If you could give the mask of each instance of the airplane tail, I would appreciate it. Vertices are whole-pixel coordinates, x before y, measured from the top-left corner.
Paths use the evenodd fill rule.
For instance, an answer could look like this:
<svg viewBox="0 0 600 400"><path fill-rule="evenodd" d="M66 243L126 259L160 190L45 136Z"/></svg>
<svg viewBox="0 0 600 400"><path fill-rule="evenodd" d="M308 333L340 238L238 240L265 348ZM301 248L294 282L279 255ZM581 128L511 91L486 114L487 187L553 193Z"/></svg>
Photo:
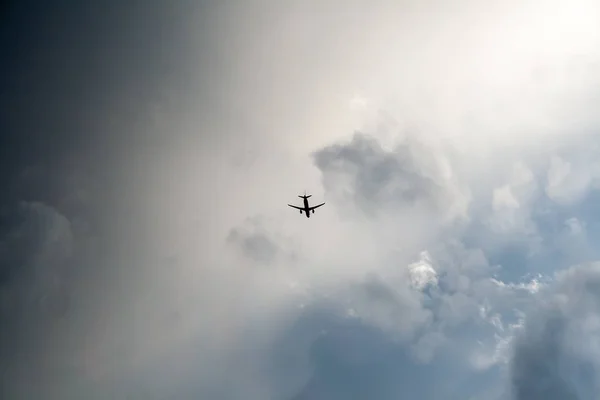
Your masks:
<svg viewBox="0 0 600 400"><path fill-rule="evenodd" d="M302 198L306 198L306 199L311 197L313 195L308 195L304 194L306 195L298 195L298 197Z"/></svg>

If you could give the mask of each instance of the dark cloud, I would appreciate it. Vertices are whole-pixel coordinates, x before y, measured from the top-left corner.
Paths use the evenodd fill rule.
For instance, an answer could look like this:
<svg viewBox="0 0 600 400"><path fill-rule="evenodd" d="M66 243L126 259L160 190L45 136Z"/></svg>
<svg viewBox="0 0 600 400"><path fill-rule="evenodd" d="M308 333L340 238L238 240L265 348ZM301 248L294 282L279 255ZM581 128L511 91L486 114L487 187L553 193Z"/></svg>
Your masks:
<svg viewBox="0 0 600 400"><path fill-rule="evenodd" d="M562 351L565 344L564 331L566 323L562 317L549 317L538 334L528 343L518 342L515 351L515 357L512 364L513 382L516 399L546 399L551 400L566 399L578 399L574 386L569 380L568 376L569 372L564 370L567 356Z"/></svg>
<svg viewBox="0 0 600 400"><path fill-rule="evenodd" d="M134 133L130 124L147 116L151 106L161 99L167 84L172 84L165 77L174 77L172 61L177 59L175 52L181 47L169 46L165 41L171 40L177 27L175 23L178 18L174 9L154 0L154 7L136 1L127 5L116 2L106 2L100 7L77 5L63 1L55 2L52 6L26 1L13 6L0 37L6 61L1 68L0 83L3 88L0 97L0 111L3 117L1 143L3 173L14 172L15 162L25 167L32 163L41 164L48 162L65 164L82 158L97 161L117 160L119 148L115 144Z"/></svg>
<svg viewBox="0 0 600 400"><path fill-rule="evenodd" d="M228 241L238 245L245 256L258 263L263 264L270 264L275 261L276 258L280 251L278 246L263 232L243 232L238 229L233 229L228 236Z"/></svg>
<svg viewBox="0 0 600 400"><path fill-rule="evenodd" d="M0 240L0 287L4 295L3 309L8 314L15 312L34 311L35 308L27 307L21 310L22 302L41 304L47 299L59 295L59 288L62 279L65 274L66 267L73 252L73 238L70 223L65 217L52 208L40 203L21 203L15 211L6 215L2 225L4 231Z"/></svg>
<svg viewBox="0 0 600 400"><path fill-rule="evenodd" d="M600 308L600 266L596 264L572 268L557 275L557 283L536 302L535 307L528 315L524 330L515 340L514 352L511 364L511 377L515 399L596 399L600 393L599 369L597 344L598 326L593 322L598 319Z"/></svg>
<svg viewBox="0 0 600 400"><path fill-rule="evenodd" d="M15 382L7 383L4 379L16 379L15 373L26 364L30 366L41 365L38 358L39 354L47 348L43 340L39 340L42 336L49 339L55 326L68 315L71 304L70 281L74 241L70 222L53 208L41 203L30 203L24 202L6 212L0 222L1 229L0 246L0 356L5 364L1 381L7 388L13 386ZM39 337L40 331L45 333Z"/></svg>
<svg viewBox="0 0 600 400"><path fill-rule="evenodd" d="M188 63L182 62L186 48L185 30L189 7L159 0L130 2L108 1L100 5L78 4L60 0L49 5L31 1L14 2L3 10L0 42L3 58L0 70L0 179L3 183L0 202L0 383L9 398L63 398L68 387L77 392L76 382L82 382L80 348L86 348L83 343L98 332L99 315L107 315L107 303L124 304L130 299L122 288L131 283L133 252L145 238L139 210L144 198L133 182L139 184L140 180L131 178L141 169L134 162L152 153L157 137L170 132L157 128L156 110L176 107L173 94L189 83ZM82 397L81 393L69 397Z"/></svg>
<svg viewBox="0 0 600 400"><path fill-rule="evenodd" d="M297 257L296 253L289 250L289 246L284 237L275 233L265 227L265 222L260 218L249 218L242 226L231 229L227 237L228 243L234 246L247 258L260 265L273 265L277 262L284 261L295 261Z"/></svg>
<svg viewBox="0 0 600 400"><path fill-rule="evenodd" d="M412 206L418 203L423 203L436 208L442 206L441 198L445 191L439 179L435 165L424 147L411 139L407 139L392 150L387 150L373 137L357 132L350 142L331 145L313 154L315 164L323 174L323 181L326 191L338 201L351 201L367 212L390 206Z"/></svg>

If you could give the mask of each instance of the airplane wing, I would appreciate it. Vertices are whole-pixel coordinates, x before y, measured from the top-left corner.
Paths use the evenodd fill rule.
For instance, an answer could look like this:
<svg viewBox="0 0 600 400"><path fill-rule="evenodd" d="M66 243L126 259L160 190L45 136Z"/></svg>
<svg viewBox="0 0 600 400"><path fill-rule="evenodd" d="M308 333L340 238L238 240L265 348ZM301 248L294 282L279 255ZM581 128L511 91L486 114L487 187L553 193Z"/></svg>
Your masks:
<svg viewBox="0 0 600 400"><path fill-rule="evenodd" d="M303 210L304 210L304 208L296 206L289 204L287 205L289 206L296 209Z"/></svg>
<svg viewBox="0 0 600 400"><path fill-rule="evenodd" d="M324 205L326 203L323 203L319 204L315 206L309 207L309 210L313 210Z"/></svg>

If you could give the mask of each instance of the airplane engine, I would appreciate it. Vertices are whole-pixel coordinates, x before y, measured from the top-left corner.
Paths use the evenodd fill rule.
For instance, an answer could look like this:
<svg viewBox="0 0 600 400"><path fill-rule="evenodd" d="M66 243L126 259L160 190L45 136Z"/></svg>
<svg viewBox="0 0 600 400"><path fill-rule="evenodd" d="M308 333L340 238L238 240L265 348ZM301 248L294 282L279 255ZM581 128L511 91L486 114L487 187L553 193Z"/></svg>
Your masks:
<svg viewBox="0 0 600 400"><path fill-rule="evenodd" d="M302 214L302 210L298 211L301 213L299 214Z"/></svg>
<svg viewBox="0 0 600 400"><path fill-rule="evenodd" d="M312 213L313 214L314 214L315 210L313 208Z"/></svg>

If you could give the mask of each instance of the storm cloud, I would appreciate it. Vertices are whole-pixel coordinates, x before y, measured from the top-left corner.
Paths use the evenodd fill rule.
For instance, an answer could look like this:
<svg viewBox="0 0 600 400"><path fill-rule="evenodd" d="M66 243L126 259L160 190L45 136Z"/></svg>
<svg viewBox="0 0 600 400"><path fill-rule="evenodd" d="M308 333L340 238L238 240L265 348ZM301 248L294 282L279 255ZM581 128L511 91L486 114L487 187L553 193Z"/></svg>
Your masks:
<svg viewBox="0 0 600 400"><path fill-rule="evenodd" d="M0 385L7 398L79 399L83 398L362 399L476 399L597 398L597 297L600 226L598 200L598 137L599 41L598 6L594 1L458 1L451 11L424 2L235 2L215 4L157 1L82 5L59 2L43 6L27 2L9 6L0 36L5 56L0 77L0 177L4 184L0 201ZM289 207L305 189L313 201L327 203L308 219Z"/></svg>

